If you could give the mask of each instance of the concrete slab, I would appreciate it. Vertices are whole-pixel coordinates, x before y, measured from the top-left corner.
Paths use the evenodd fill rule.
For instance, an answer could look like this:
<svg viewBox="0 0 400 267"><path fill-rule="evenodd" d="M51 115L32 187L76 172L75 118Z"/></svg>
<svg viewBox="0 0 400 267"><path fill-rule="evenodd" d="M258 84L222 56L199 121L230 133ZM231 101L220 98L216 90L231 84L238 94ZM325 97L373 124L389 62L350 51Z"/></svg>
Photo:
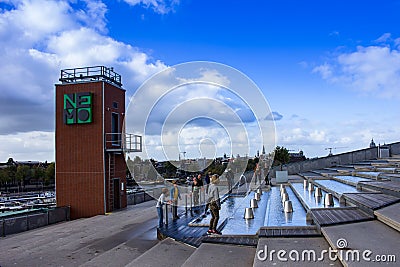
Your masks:
<svg viewBox="0 0 400 267"><path fill-rule="evenodd" d="M254 267L275 266L319 266L342 266L339 260L335 259L331 260L327 252L329 251L329 245L323 237L311 237L307 238L260 238L254 258Z"/></svg>
<svg viewBox="0 0 400 267"><path fill-rule="evenodd" d="M128 207L129 208L111 214L107 216L97 216L90 218L71 221L36 229L13 235L7 236L0 241L0 266L79 266L96 258L109 251L116 251L119 246L126 246L131 248L136 252L131 255L136 258L159 241L156 238L156 231L157 217L153 200L152 202ZM112 265L118 265L118 258L114 258L115 264ZM149 230L154 236L149 236ZM132 245L132 241L137 242Z"/></svg>
<svg viewBox="0 0 400 267"><path fill-rule="evenodd" d="M378 221L366 221L368 222L363 222L340 225L323 227L322 226L321 231L333 249L338 249L338 253L344 266L377 266L379 259L386 259L385 266L398 266L398 263L394 262L395 259L400 260L400 253L399 249L400 245L400 233L392 228Z"/></svg>
<svg viewBox="0 0 400 267"><path fill-rule="evenodd" d="M393 228L398 231L400 231L400 203L398 203L393 205L374 211L376 212L373 213L377 216L378 220L379 220Z"/></svg>
<svg viewBox="0 0 400 267"><path fill-rule="evenodd" d="M127 265L127 267L143 267L162 266L166 267L169 266L173 267L177 266L181 266L190 256L196 249L195 248L173 240L174 239L167 238L160 242L155 246Z"/></svg>
<svg viewBox="0 0 400 267"><path fill-rule="evenodd" d="M288 175L288 181L291 182L297 182L301 183L305 180L304 179L302 176L298 175Z"/></svg>
<svg viewBox="0 0 400 267"><path fill-rule="evenodd" d="M87 249L96 251L98 255L94 258L81 265L82 266L91 266L95 267L100 266L106 266L121 267L125 266L159 243L157 239L155 229L151 228L146 232L136 227L135 231L138 235L133 236L134 232L127 233L122 231L122 235L115 235L111 238L107 238L89 246ZM122 243L121 236L128 236L129 240ZM117 243L118 245L113 247L113 243Z"/></svg>
<svg viewBox="0 0 400 267"><path fill-rule="evenodd" d="M86 267L91 266L95 267L102 266L106 266L121 267L125 266L143 254L146 250L150 249L156 245L160 241L156 240L150 240L146 241L142 240L140 243L140 247L136 246L129 246L126 242L112 249L105 252L81 265Z"/></svg>
<svg viewBox="0 0 400 267"><path fill-rule="evenodd" d="M254 257L254 254L256 250L254 247L248 247L233 245L225 245L204 243L187 259L187 261L181 266L186 267L190 267L194 266L198 267L221 266L252 266Z"/></svg>

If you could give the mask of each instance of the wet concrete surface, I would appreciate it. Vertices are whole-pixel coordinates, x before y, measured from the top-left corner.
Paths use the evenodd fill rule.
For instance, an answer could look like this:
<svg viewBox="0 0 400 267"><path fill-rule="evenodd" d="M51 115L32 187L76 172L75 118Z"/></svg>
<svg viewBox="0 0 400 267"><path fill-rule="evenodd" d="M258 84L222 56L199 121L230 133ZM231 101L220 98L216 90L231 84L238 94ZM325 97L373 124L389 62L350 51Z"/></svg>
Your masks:
<svg viewBox="0 0 400 267"><path fill-rule="evenodd" d="M289 196L289 200L292 202L293 212L289 213L285 213L280 194L280 187L272 187L270 191L269 202L267 208L264 224L264 226L303 226L307 225L306 218L306 211L296 196L292 189L288 186L286 186L286 191Z"/></svg>
<svg viewBox="0 0 400 267"><path fill-rule="evenodd" d="M349 185L333 180L314 180L315 185L318 186L322 186L322 188L326 188L331 190L336 193L342 195L340 194L347 193L356 193L363 192L358 190L357 191L356 187Z"/></svg>
<svg viewBox="0 0 400 267"><path fill-rule="evenodd" d="M356 174L363 176L364 176L376 179L381 173L382 172L374 172L370 171L372 172L356 172Z"/></svg>
<svg viewBox="0 0 400 267"><path fill-rule="evenodd" d="M345 175L343 176L334 176L334 178L335 178L344 182L344 183L348 183L354 185L355 185L359 182L368 181L373 181L372 179L368 178L359 177L355 176L349 176Z"/></svg>
<svg viewBox="0 0 400 267"><path fill-rule="evenodd" d="M259 229L264 223L265 214L269 196L269 192L265 192L261 195L260 199L257 203L259 208L253 208L254 219L244 219L245 208L249 208L251 199L253 199L255 194L254 192L250 192L248 196L244 198L230 198L226 201L228 209L232 212L228 218L227 224L225 226L222 232L225 235L255 235Z"/></svg>
<svg viewBox="0 0 400 267"><path fill-rule="evenodd" d="M254 196L254 192L251 192L246 198L242 199L235 198L233 205L237 206L234 213L228 218L228 222L221 233L228 235L234 234L239 235L255 235L261 226L303 226L307 225L306 218L306 212L301 203L288 185L286 190L292 203L293 208L293 212L289 213L285 213L280 194L280 187L273 187L268 191L262 193L260 200L258 203L258 208L253 208L254 219L244 219L245 208L250 206L250 201Z"/></svg>
<svg viewBox="0 0 400 267"><path fill-rule="evenodd" d="M315 197L314 194L315 191L310 192L306 187L305 189L302 183L294 183L290 185L292 186L292 187L296 192L297 194L301 199L304 204L307 208L307 209L318 208L325 208L324 201L325 194L327 193L326 191L322 190L322 197ZM332 207L340 207L340 204L337 198L333 197L334 204Z"/></svg>

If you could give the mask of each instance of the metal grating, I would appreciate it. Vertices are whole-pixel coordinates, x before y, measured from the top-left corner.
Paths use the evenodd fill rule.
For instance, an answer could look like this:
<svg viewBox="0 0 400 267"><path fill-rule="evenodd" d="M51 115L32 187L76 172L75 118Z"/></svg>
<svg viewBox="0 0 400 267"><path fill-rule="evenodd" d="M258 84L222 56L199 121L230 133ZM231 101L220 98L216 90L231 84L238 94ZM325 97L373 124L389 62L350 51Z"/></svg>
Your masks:
<svg viewBox="0 0 400 267"><path fill-rule="evenodd" d="M318 236L322 236L315 225L314 226L294 227L264 227L260 228L258 236L261 237L303 237Z"/></svg>

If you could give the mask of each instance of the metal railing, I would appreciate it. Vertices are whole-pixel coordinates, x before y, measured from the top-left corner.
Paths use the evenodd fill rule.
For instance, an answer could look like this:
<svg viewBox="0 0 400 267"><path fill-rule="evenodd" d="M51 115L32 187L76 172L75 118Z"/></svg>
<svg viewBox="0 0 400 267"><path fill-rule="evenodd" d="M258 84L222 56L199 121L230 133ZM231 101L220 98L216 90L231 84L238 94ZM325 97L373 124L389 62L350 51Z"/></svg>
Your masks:
<svg viewBox="0 0 400 267"><path fill-rule="evenodd" d="M126 152L141 152L142 150L142 136L133 134L119 133L106 133L105 136L105 147L107 151Z"/></svg>
<svg viewBox="0 0 400 267"><path fill-rule="evenodd" d="M111 82L121 87L122 86L121 77L118 73L114 72L113 68L108 68L104 66L94 66L90 67L87 67L68 69L61 70L61 73L59 81L63 83L72 83L80 81L93 81L106 80Z"/></svg>

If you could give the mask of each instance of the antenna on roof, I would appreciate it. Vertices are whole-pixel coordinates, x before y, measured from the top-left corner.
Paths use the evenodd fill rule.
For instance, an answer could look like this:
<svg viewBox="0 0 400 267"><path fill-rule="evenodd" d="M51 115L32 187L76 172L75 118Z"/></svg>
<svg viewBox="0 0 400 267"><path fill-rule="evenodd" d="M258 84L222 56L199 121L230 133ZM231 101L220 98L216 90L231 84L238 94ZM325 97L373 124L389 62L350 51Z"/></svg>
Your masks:
<svg viewBox="0 0 400 267"><path fill-rule="evenodd" d="M335 149L348 148L346 147L328 147L324 149L327 150L329 149L329 152L328 156L332 156L333 154L332 153L332 149L337 150Z"/></svg>

